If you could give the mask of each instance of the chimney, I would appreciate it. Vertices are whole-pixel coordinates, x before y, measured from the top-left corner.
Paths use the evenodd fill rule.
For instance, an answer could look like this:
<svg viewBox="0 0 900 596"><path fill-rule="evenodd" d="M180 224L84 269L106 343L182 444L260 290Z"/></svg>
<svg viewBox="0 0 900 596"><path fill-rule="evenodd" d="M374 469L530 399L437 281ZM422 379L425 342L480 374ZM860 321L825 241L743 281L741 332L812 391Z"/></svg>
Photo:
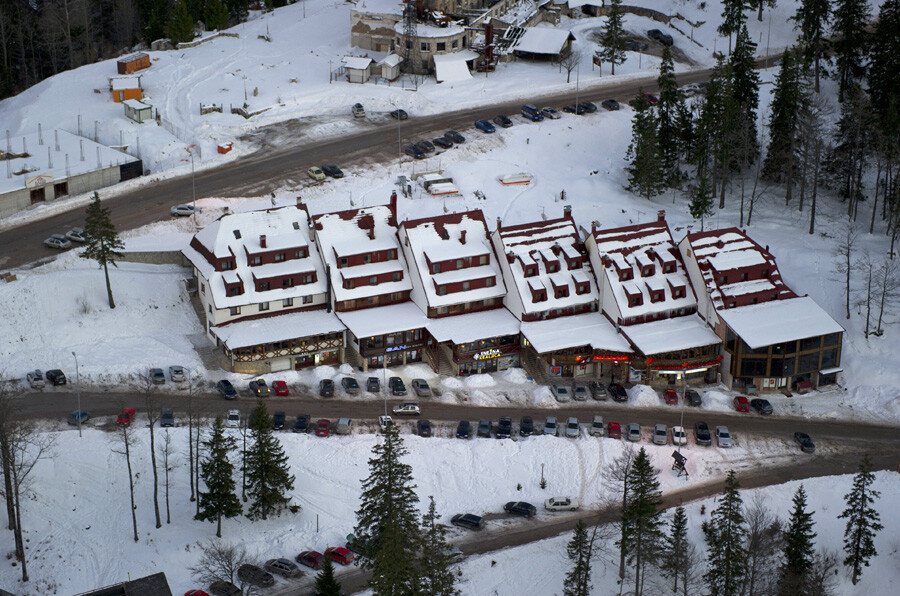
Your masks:
<svg viewBox="0 0 900 596"><path fill-rule="evenodd" d="M375 230L374 226L373 226L368 229L368 236L370 240L374 240L375 238Z"/></svg>
<svg viewBox="0 0 900 596"><path fill-rule="evenodd" d="M502 219L499 217L497 217L496 222L496 230L499 231L502 229Z"/></svg>
<svg viewBox="0 0 900 596"><path fill-rule="evenodd" d="M298 208L301 207L302 203L302 198L301 196L297 196L296 199L296 205Z"/></svg>
<svg viewBox="0 0 900 596"><path fill-rule="evenodd" d="M389 204L390 216L388 222L389 226L397 227L397 194L395 189L392 193Z"/></svg>
<svg viewBox="0 0 900 596"><path fill-rule="evenodd" d="M460 235L460 243L464 245L465 243L466 245L466 230L461 230Z"/></svg>
<svg viewBox="0 0 900 596"><path fill-rule="evenodd" d="M266 236L267 235L260 235L260 244L261 248L265 248L267 247Z"/></svg>
<svg viewBox="0 0 900 596"><path fill-rule="evenodd" d="M657 214L657 221L660 222L665 222L665 214L666 214L665 210L659 210Z"/></svg>
<svg viewBox="0 0 900 596"><path fill-rule="evenodd" d="M571 215L572 209L571 205L565 205L563 208L563 214L565 218L571 218Z"/></svg>

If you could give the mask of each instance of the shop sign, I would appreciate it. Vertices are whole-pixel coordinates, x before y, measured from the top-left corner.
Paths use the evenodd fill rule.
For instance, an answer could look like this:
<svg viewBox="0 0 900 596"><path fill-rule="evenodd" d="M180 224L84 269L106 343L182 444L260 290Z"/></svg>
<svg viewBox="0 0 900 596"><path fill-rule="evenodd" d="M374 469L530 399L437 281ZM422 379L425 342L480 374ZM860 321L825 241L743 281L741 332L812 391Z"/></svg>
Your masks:
<svg viewBox="0 0 900 596"><path fill-rule="evenodd" d="M549 369L549 376L554 377L558 377L562 375L562 367L560 366L551 366Z"/></svg>
<svg viewBox="0 0 900 596"><path fill-rule="evenodd" d="M641 380L641 372L633 368L629 367L629 383L639 383Z"/></svg>
<svg viewBox="0 0 900 596"><path fill-rule="evenodd" d="M384 352L392 352L402 350L404 350L408 347L405 345L401 345L399 346L395 346L386 348Z"/></svg>
<svg viewBox="0 0 900 596"><path fill-rule="evenodd" d="M501 351L497 348L493 348L482 352L474 354L474 360L482 360L500 357Z"/></svg>

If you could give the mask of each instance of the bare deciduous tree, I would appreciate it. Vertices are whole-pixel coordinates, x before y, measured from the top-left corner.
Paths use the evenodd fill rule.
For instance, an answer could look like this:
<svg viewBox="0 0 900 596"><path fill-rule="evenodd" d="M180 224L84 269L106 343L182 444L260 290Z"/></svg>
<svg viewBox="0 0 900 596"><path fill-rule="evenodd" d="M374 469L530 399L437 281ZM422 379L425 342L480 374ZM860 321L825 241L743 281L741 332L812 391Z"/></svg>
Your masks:
<svg viewBox="0 0 900 596"><path fill-rule="evenodd" d="M133 525L133 538L135 542L139 542L136 517L136 508L134 496L134 476L132 470L130 455L131 447L135 444L135 439L132 435L130 425L119 425L118 431L115 436L116 443L114 443L113 452L124 456L126 461L129 483L131 509Z"/></svg>
<svg viewBox="0 0 900 596"><path fill-rule="evenodd" d="M882 325L885 315L891 313L900 299L900 274L898 262L886 256L878 266L873 282L879 305L878 307L879 313L875 331L875 335L882 335L884 331Z"/></svg>
<svg viewBox="0 0 900 596"><path fill-rule="evenodd" d="M570 83L571 73L574 70L578 67L581 61L581 56L573 50L569 52L566 56L561 59L559 63L562 69L565 69L567 73L567 83Z"/></svg>
<svg viewBox="0 0 900 596"><path fill-rule="evenodd" d="M159 406L157 398L157 385L149 373L139 372L137 376L137 381L132 384L133 389L144 397L144 402L148 420L150 435L150 448L153 477L153 502L157 529L161 527L161 520L158 493L159 482L155 442L155 425L159 418Z"/></svg>
<svg viewBox="0 0 900 596"><path fill-rule="evenodd" d="M773 555L781 550L782 531L779 519L770 511L763 493L755 493L747 509L745 517L748 526L747 545L747 573L745 579L743 593L747 596L768 596L775 593L775 584L778 578L778 574L772 571L777 567L773 563Z"/></svg>
<svg viewBox="0 0 900 596"><path fill-rule="evenodd" d="M203 553L199 562L189 570L198 582L208 585L218 581L230 582L238 585L243 595L248 596L259 593L255 587L245 582L241 582L237 576L238 569L244 564L252 562L244 546L227 543L219 539L211 539L204 543L197 543Z"/></svg>
<svg viewBox="0 0 900 596"><path fill-rule="evenodd" d="M858 236L853 226L848 224L845 228L845 231L838 241L835 247L835 253L837 257L837 261L835 265L835 271L839 276L844 285L846 320L850 320L851 284L851 273L854 269L854 250Z"/></svg>
<svg viewBox="0 0 900 596"><path fill-rule="evenodd" d="M164 478L165 486L166 523L171 524L170 505L170 489L169 474L175 464L172 457L176 452L173 441L168 429L166 429L160 451L163 459L165 474Z"/></svg>

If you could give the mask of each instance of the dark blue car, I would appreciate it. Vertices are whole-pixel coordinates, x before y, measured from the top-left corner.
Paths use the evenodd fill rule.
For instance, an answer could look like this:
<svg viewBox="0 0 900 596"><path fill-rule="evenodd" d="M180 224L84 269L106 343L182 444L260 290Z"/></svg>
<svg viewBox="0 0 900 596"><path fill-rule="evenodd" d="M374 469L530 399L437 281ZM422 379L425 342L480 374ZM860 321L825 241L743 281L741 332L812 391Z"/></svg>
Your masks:
<svg viewBox="0 0 900 596"><path fill-rule="evenodd" d="M475 127L485 133L494 133L495 129L494 125L490 122L482 119L483 120L478 120L474 122Z"/></svg>
<svg viewBox="0 0 900 596"><path fill-rule="evenodd" d="M415 145L408 145L403 151L408 155L416 159L425 159L425 154L420 148Z"/></svg>

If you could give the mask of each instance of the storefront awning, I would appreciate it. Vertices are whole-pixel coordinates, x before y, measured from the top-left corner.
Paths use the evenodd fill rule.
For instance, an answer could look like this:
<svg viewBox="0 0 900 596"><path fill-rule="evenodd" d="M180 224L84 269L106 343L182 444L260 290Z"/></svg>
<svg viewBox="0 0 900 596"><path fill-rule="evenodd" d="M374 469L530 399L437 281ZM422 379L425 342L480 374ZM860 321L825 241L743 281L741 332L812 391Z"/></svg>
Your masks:
<svg viewBox="0 0 900 596"><path fill-rule="evenodd" d="M338 313L338 317L357 338L375 336L418 329L426 327L428 320L424 313L412 301L398 304L347 312Z"/></svg>
<svg viewBox="0 0 900 596"><path fill-rule="evenodd" d="M643 354L648 356L719 344L721 340L698 315L689 315L636 325L622 326L621 331L634 345Z"/></svg>
<svg viewBox="0 0 900 596"><path fill-rule="evenodd" d="M212 327L211 331L231 350L300 338L345 331L345 326L335 315L324 310L316 310L275 316Z"/></svg>
<svg viewBox="0 0 900 596"><path fill-rule="evenodd" d="M449 341L455 344L467 343L479 340L518 334L520 322L506 309L500 308L475 313L432 319L428 322L427 328L430 334L439 342Z"/></svg>
<svg viewBox="0 0 900 596"><path fill-rule="evenodd" d="M521 323L521 332L539 354L543 354L574 347L590 345L592 349L629 353L633 351L627 341L601 313L586 313L579 315L561 317L548 320Z"/></svg>

